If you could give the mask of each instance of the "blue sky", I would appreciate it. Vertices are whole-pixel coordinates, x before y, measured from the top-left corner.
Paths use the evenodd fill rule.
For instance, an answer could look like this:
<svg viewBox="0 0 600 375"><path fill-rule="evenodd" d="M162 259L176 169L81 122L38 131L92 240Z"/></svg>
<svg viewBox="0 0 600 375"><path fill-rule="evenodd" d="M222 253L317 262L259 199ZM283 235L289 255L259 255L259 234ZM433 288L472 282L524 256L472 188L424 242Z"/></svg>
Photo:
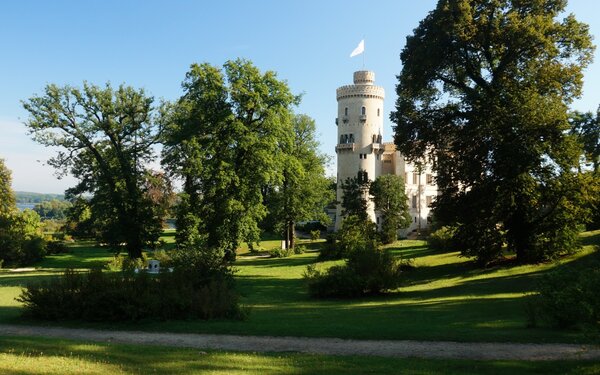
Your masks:
<svg viewBox="0 0 600 375"><path fill-rule="evenodd" d="M333 157L332 174L335 169L336 115L335 88L351 83L353 71L362 69L362 57L349 58L349 54L363 37L366 41L365 68L376 72L376 83L386 89L385 113L392 110L395 97L396 76L401 70L399 55L407 36L436 4L435 0L403 1L308 0L200 1L20 1L0 2L0 155L13 172L13 189L18 190L53 193L61 193L75 182L72 178L55 179L52 168L43 164L55 151L36 144L30 140L22 123L27 116L19 102L41 91L47 83L80 85L83 80L98 84L109 81L116 85L121 83L144 88L157 99L175 100L182 94L180 85L189 66L195 62L207 62L220 66L227 60L242 57L251 60L262 70L275 70L280 78L286 80L294 93L304 93L298 112L307 114L316 120L322 150ZM574 110L595 110L600 103L600 60L587 69L584 96L573 104ZM589 24L593 35L600 36L600 3L596 0L570 0L568 9L580 20ZM391 123L385 122L385 140L391 140Z"/></svg>

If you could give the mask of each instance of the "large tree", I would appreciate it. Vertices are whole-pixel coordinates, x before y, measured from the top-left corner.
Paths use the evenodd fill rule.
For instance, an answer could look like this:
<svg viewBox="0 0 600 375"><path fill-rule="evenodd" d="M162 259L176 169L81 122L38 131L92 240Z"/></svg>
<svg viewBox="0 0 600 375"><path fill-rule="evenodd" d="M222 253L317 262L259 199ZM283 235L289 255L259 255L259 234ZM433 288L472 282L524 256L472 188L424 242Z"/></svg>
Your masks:
<svg viewBox="0 0 600 375"><path fill-rule="evenodd" d="M282 167L283 178L279 186L270 187L266 195L267 205L276 223L275 227L284 235L286 248L294 248L295 223L304 220L314 220L327 221L328 217L325 213L325 207L333 198L332 190L329 188L330 182L325 175L325 164L328 158L318 151L319 143L316 138L316 126L314 120L306 115L295 115L292 121L292 136L287 143L282 143L283 160Z"/></svg>
<svg viewBox="0 0 600 375"><path fill-rule="evenodd" d="M289 143L293 133L291 126L291 108L299 99L290 92L286 83L278 79L273 71L262 73L251 62L244 60L227 61L222 70L209 64L193 64L183 84L184 94L174 106L168 117L163 158L163 163L172 175L183 178L183 194L179 205L177 221L178 241L181 245L201 244L209 249L221 249L228 259L233 259L240 241L257 242L259 238L259 223L267 213L262 192L263 187L282 182L282 164L284 159L281 145Z"/></svg>
<svg viewBox="0 0 600 375"><path fill-rule="evenodd" d="M382 220L381 227L381 234L382 242L386 244L395 241L397 237L398 230L402 228L407 228L411 222L411 218L408 206L408 199L405 192L405 183L402 177L394 175L383 175L378 177L371 183L369 191L376 210L380 212Z"/></svg>
<svg viewBox="0 0 600 375"><path fill-rule="evenodd" d="M440 194L434 207L437 221L458 225L457 236L466 255L475 255L483 264L498 256L505 242L521 261L536 261L575 247L579 205L576 200L580 186L574 173L580 152L576 140L568 134L569 126L567 113L569 102L581 94L583 70L592 60L593 48L588 26L577 21L572 14L559 19L567 5L565 0L441 0L407 39L401 58L403 65L397 88L398 99L391 117L395 124L395 141L400 151L411 160L427 158L434 163Z"/></svg>
<svg viewBox="0 0 600 375"><path fill-rule="evenodd" d="M70 173L79 179L79 183L68 191L68 196L92 195L90 202L91 212L101 240L117 251L124 245L130 257L141 257L143 246L153 243L158 239L154 228L161 225L161 218L156 216L150 201L144 192L146 164L153 160L153 147L158 141L158 131L153 119L153 98L146 95L144 91L122 85L115 91L108 83L104 88L85 83L82 89L68 86L60 87L52 84L47 86L43 95L33 97L23 103L30 115L26 125L35 140L43 145L57 147L61 150L48 162L62 173Z"/></svg>

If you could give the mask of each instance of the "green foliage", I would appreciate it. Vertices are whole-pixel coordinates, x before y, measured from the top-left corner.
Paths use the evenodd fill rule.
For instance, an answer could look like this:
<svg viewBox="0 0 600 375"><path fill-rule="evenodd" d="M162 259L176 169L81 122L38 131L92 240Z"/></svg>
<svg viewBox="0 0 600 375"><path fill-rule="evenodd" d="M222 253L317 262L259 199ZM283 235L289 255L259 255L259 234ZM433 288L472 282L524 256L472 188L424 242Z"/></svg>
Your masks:
<svg viewBox="0 0 600 375"><path fill-rule="evenodd" d="M68 86L61 87L51 84L46 87L43 96L34 96L22 104L29 113L29 119L25 123L34 140L46 146L58 147L60 151L48 163L62 173L70 173L79 180L78 184L66 192L69 197L79 197L83 194L90 194L89 207L94 230L99 240L110 245L117 252L124 246L131 257L140 257L143 246L155 243L162 224L162 218L154 209L154 203L148 195L146 165L153 160L153 147L158 142L157 128L153 121L153 98L146 96L145 92L122 85L115 91L108 83L105 88L85 83L82 89Z"/></svg>
<svg viewBox="0 0 600 375"><path fill-rule="evenodd" d="M319 143L316 138L316 126L314 120L305 115L295 115L292 120L292 137L284 138L282 142L283 160L281 166L282 180L267 189L265 197L269 211L270 220L274 222L274 229L278 232L283 234L286 242L286 247L294 248L295 222L307 220L319 220L324 223L328 222L329 218L325 213L325 208L330 201L334 199L332 192L329 187L330 182L325 176L325 165L328 160L327 156L318 151Z"/></svg>
<svg viewBox="0 0 600 375"><path fill-rule="evenodd" d="M370 184L369 180L364 180L357 177L349 178L341 183L342 193L342 199L341 203L343 216L356 216L362 220L368 220L367 211L368 202L367 197Z"/></svg>
<svg viewBox="0 0 600 375"><path fill-rule="evenodd" d="M291 256L295 251L295 249L290 248L286 249L276 248L268 252L272 258L283 258Z"/></svg>
<svg viewBox="0 0 600 375"><path fill-rule="evenodd" d="M17 209L16 206L15 196L11 186L11 171L7 168L5 164L4 159L0 158L0 215L7 215L13 212Z"/></svg>
<svg viewBox="0 0 600 375"><path fill-rule="evenodd" d="M456 232L456 228L448 226L443 226L430 234L427 238L427 242L430 248L446 252L450 251L454 251L459 249L455 243L453 238Z"/></svg>
<svg viewBox="0 0 600 375"><path fill-rule="evenodd" d="M233 287L232 279L226 275L206 280L201 272L194 272L193 268L177 268L172 272L164 272L153 277L144 272L137 274L131 273L108 273L97 270L79 274L69 269L63 275L37 285L28 285L17 299L24 304L23 314L28 317L40 320L72 320L109 322L116 321L134 321L142 319L190 319L243 318L244 314L238 303L238 297Z"/></svg>
<svg viewBox="0 0 600 375"><path fill-rule="evenodd" d="M394 175L382 175L372 182L368 191L372 197L375 209L381 213L381 239L384 244L388 244L397 240L399 229L408 227L411 222L410 212L408 206L408 198L405 192L405 184L402 177Z"/></svg>
<svg viewBox="0 0 600 375"><path fill-rule="evenodd" d="M48 241L46 245L46 252L48 255L63 254L68 253L71 251L63 241L51 240L53 241Z"/></svg>
<svg viewBox="0 0 600 375"><path fill-rule="evenodd" d="M593 329L598 330L600 326L600 301L597 294L600 289L600 268L597 264L578 272L553 272L544 276L540 281L537 287L539 293L529 297L527 309L529 323L534 326L539 322L544 322L559 328L567 328L576 327L584 329Z"/></svg>
<svg viewBox="0 0 600 375"><path fill-rule="evenodd" d="M294 254L296 254L297 255L306 253L307 249L306 250L306 246L302 245L298 245L300 246L296 246L293 248Z"/></svg>
<svg viewBox="0 0 600 375"><path fill-rule="evenodd" d="M310 294L314 297L324 298L335 297L351 298L366 295L378 294L398 288L400 280L400 264L390 253L374 248L360 248L351 253L345 265L332 266L325 272L318 271L314 265L309 265L304 275Z"/></svg>
<svg viewBox="0 0 600 375"><path fill-rule="evenodd" d="M38 214L30 210L24 210L22 213L17 210L14 194L11 187L11 172L5 165L3 159L0 159L0 260L5 265L28 265L43 258L45 254L45 242L40 235L40 218Z"/></svg>
<svg viewBox="0 0 600 375"><path fill-rule="evenodd" d="M72 206L72 203L68 201L54 199L50 201L44 201L40 203L36 204L33 210L38 213L43 220L51 219L62 220L66 218L68 211Z"/></svg>
<svg viewBox="0 0 600 375"><path fill-rule="evenodd" d="M315 241L319 240L321 235L321 231L319 230L311 230L310 233L311 241Z"/></svg>
<svg viewBox="0 0 600 375"><path fill-rule="evenodd" d="M582 210L585 187L574 182L581 152L577 138L569 132L568 105L581 94L583 70L592 60L593 48L588 26L579 22L571 14L561 19L567 2L538 0L525 2L502 0L493 2L457 0L439 2L408 38L401 56L403 67L397 87L398 100L392 118L396 123L395 144L410 161L432 160L440 193L434 206L436 218L444 225L458 225L457 235L466 256L477 256L481 265L500 255L503 245L522 262L537 262L577 248L575 228L587 214Z"/></svg>
<svg viewBox="0 0 600 375"><path fill-rule="evenodd" d="M241 242L256 243L259 238L259 222L266 216L267 210L264 202L263 187L275 185L282 180L282 165L284 158L281 146L289 143L292 135L290 107L298 102L298 98L291 94L286 83L277 79L275 72L261 73L254 65L244 60L226 61L223 70L205 63L192 65L183 84L184 94L163 118L166 127L164 135L163 164L171 175L183 178L183 193L177 216L178 242L187 244L202 241L206 247L222 249L229 259L234 259L236 249ZM194 238L182 238L184 233Z"/></svg>
<svg viewBox="0 0 600 375"><path fill-rule="evenodd" d="M326 252L321 254L323 259L337 259L346 258L356 251L364 249L376 249L378 245L377 238L376 225L368 219L362 219L357 216L352 215L345 218L342 223L340 230L336 234L337 241L333 244L335 251L328 256L335 255L332 257L328 257Z"/></svg>
<svg viewBox="0 0 600 375"><path fill-rule="evenodd" d="M583 148L583 152L584 162L592 165L593 171L597 173L600 172L600 106L595 115L591 112L584 113L577 111L575 111L570 114L569 121L571 125L571 134L576 135Z"/></svg>
<svg viewBox="0 0 600 375"><path fill-rule="evenodd" d="M164 250L155 250L151 254L150 253L148 258L151 259L158 260L160 263L161 268L169 268L173 266L174 262L172 257L170 253Z"/></svg>
<svg viewBox="0 0 600 375"><path fill-rule="evenodd" d="M119 271L132 272L137 269L139 270L146 269L148 264L148 258L146 254L142 252L142 256L138 258L132 258L125 254L115 254L111 260L105 264L105 269L114 272Z"/></svg>
<svg viewBox="0 0 600 375"><path fill-rule="evenodd" d="M17 203L42 203L42 202L55 200L64 201L65 199L64 195L60 194L48 194L29 192L15 191L14 193Z"/></svg>

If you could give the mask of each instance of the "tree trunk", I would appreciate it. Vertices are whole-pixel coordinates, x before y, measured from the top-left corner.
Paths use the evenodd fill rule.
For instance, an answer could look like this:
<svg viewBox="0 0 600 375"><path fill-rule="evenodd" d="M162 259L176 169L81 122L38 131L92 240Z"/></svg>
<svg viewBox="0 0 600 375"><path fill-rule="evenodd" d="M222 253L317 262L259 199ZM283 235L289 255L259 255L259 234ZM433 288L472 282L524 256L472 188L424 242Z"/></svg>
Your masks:
<svg viewBox="0 0 600 375"><path fill-rule="evenodd" d="M294 243L295 233L295 225L294 221L289 221L288 224L289 243L289 248L293 249L295 245Z"/></svg>

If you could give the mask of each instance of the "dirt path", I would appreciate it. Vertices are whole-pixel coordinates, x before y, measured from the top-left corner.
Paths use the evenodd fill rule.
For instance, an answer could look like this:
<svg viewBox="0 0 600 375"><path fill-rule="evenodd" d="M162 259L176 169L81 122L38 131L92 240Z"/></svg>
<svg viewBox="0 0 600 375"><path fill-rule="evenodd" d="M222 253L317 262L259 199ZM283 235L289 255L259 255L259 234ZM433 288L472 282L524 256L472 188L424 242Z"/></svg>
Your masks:
<svg viewBox="0 0 600 375"><path fill-rule="evenodd" d="M163 333L127 331L106 331L102 330L10 325L0 325L0 335L9 336L38 336L104 342L182 347L202 349L212 349L232 351L269 352L297 352L330 355L363 355L393 357L408 357L446 359L508 360L600 360L600 347L588 345L554 344L483 343L467 343L434 341L350 340L331 338L248 336L201 334Z"/></svg>

